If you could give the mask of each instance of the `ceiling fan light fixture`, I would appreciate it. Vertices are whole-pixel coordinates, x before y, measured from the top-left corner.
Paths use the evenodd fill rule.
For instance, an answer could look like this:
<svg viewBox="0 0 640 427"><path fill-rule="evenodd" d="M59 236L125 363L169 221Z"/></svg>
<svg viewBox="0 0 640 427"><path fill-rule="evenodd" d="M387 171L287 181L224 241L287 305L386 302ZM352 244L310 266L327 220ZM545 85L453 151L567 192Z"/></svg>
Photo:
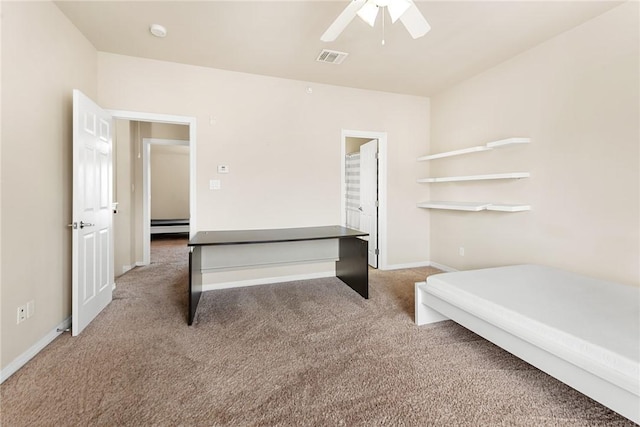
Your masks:
<svg viewBox="0 0 640 427"><path fill-rule="evenodd" d="M378 9L388 7L390 16L393 22L400 20L414 40L425 35L431 28L413 0L350 0L347 6L327 29L323 34L320 39L325 42L331 42L335 40L356 16L358 16L373 27L377 17Z"/></svg>
<svg viewBox="0 0 640 427"><path fill-rule="evenodd" d="M374 0L369 0L357 11L357 15L372 27L375 25L375 21L377 16L379 7Z"/></svg>
<svg viewBox="0 0 640 427"><path fill-rule="evenodd" d="M392 23L395 23L407 10L411 5L410 0L391 0L388 5L387 8L391 17Z"/></svg>

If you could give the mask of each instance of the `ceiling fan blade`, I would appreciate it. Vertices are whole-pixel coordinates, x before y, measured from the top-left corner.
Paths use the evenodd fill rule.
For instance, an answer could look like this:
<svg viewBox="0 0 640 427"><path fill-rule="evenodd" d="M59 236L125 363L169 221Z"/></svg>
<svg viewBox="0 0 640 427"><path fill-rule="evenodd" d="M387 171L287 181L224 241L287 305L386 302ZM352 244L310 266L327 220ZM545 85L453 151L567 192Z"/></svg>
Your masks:
<svg viewBox="0 0 640 427"><path fill-rule="evenodd" d="M403 23L407 30L414 39L424 36L431 28L429 24L419 10L415 4L416 3L411 2L411 6L401 15L399 19Z"/></svg>
<svg viewBox="0 0 640 427"><path fill-rule="evenodd" d="M333 41L337 38L356 15L357 11L366 3L366 0L352 0L349 4L329 27L321 37L321 41L328 42Z"/></svg>

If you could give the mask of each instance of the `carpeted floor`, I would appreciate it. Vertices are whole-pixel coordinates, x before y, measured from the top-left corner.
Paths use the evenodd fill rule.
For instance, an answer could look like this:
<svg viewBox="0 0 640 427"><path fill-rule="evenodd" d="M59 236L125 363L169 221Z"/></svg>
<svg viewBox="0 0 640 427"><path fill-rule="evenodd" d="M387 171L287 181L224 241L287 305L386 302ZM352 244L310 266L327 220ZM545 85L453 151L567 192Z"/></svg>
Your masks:
<svg viewBox="0 0 640 427"><path fill-rule="evenodd" d="M634 425L629 421L452 322L419 327L413 323L413 286L435 270L427 268L393 271L370 270L370 300L365 300L335 278L207 292L202 297L195 325L187 327L185 318L188 279L186 241L160 240L152 245L152 265L134 269L118 279L113 301L79 338L62 335L1 386L1 422L3 426L188 425L269 426L273 425L338 426L565 425L569 426Z"/></svg>

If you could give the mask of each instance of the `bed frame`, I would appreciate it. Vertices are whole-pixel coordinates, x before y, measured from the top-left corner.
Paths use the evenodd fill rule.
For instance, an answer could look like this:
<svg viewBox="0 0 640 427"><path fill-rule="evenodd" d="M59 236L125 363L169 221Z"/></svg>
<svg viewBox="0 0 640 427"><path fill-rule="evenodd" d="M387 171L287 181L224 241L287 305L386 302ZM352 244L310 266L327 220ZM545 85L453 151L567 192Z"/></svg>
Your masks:
<svg viewBox="0 0 640 427"><path fill-rule="evenodd" d="M547 267L532 265L514 266L432 275L425 282L415 283L415 320L418 326L450 319L472 331L634 422L640 424L640 288L598 280Z"/></svg>

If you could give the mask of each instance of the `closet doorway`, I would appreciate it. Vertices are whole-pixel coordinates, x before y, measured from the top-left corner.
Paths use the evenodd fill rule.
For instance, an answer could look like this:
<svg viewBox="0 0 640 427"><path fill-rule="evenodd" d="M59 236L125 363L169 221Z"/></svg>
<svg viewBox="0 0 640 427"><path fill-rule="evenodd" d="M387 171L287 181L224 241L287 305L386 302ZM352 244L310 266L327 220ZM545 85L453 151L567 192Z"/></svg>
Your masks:
<svg viewBox="0 0 640 427"><path fill-rule="evenodd" d="M373 132L343 131L342 144L342 222L345 226L369 233L369 248L368 257L369 265L374 268L384 268L386 264L386 186L380 184L386 181L386 164L383 160L382 151L386 151L386 134Z"/></svg>

